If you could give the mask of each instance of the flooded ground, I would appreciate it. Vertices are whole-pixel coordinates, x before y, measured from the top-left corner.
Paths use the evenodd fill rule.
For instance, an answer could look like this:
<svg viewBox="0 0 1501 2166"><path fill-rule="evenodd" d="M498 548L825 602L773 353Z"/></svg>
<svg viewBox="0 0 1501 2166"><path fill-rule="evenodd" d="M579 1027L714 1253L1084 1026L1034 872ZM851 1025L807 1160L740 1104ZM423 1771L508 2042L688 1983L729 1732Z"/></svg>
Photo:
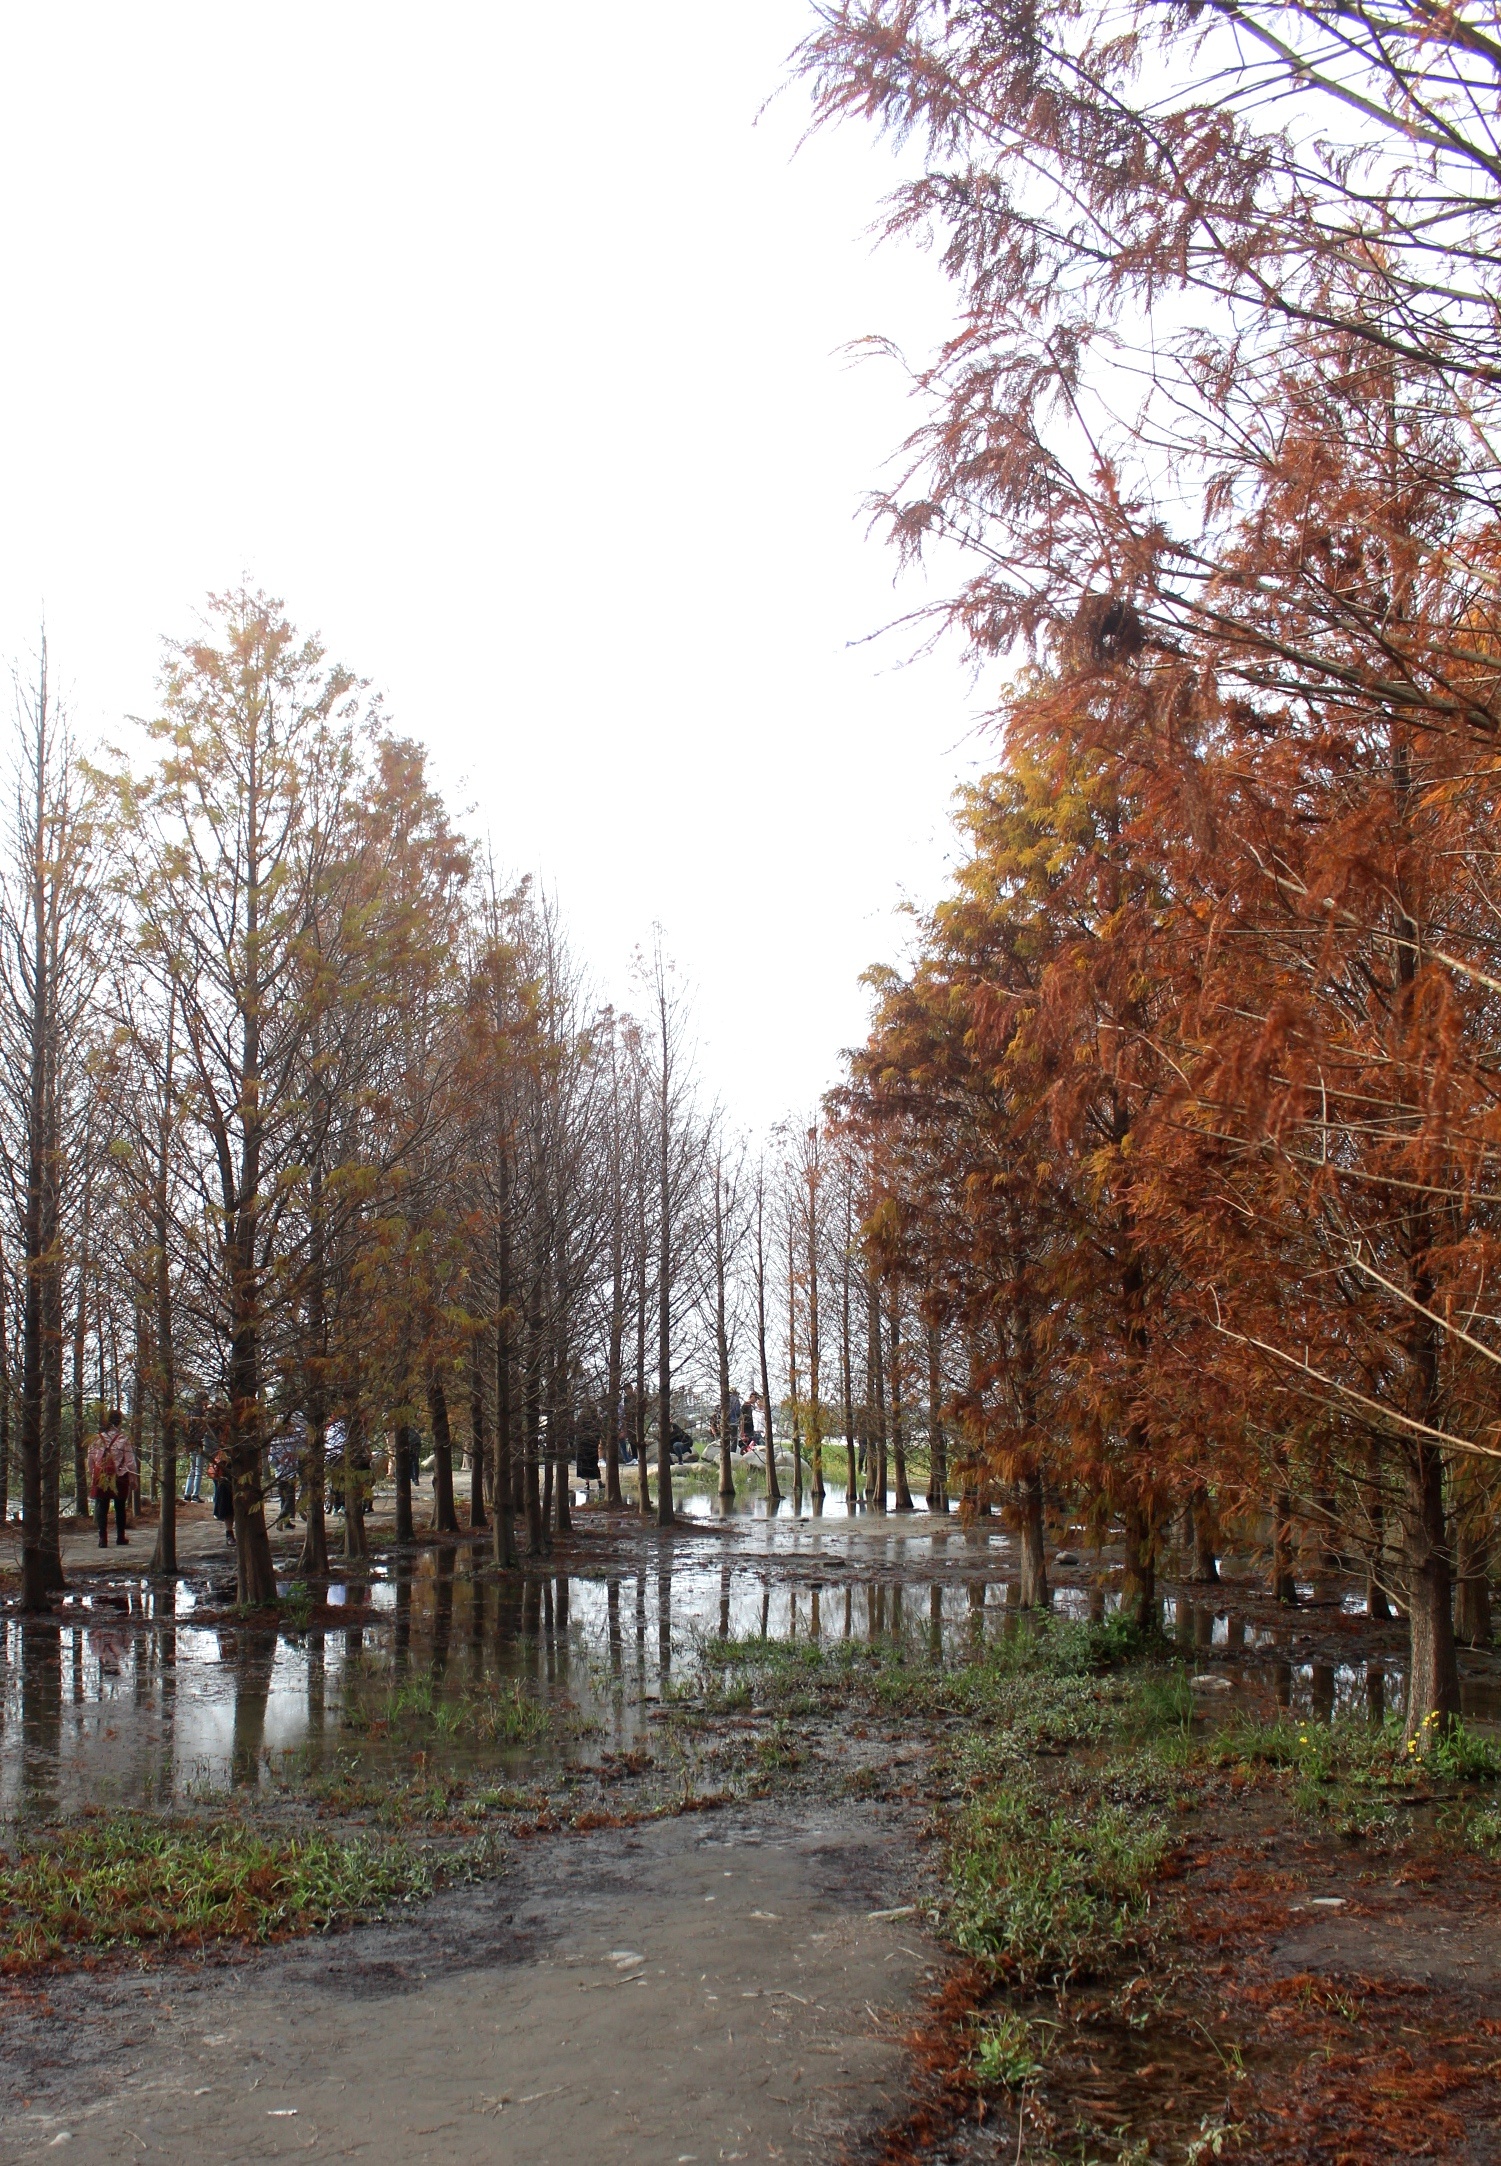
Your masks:
<svg viewBox="0 0 1501 2166"><path fill-rule="evenodd" d="M74 1582L51 1619L26 1622L12 1607L0 1622L0 1818L68 1816L85 1805L158 1808L235 1790L284 1788L355 1769L366 1779L408 1770L415 1751L440 1756L447 1768L521 1778L564 1752L584 1759L636 1749L651 1710L686 1682L711 1638L904 1640L934 1658L1017 1628L1015 1545L999 1523L847 1509L843 1495L773 1515L744 1491L728 1515L702 1493L685 1499L686 1529L663 1542L630 1516L581 1509L576 1533L550 1565L497 1574L482 1543L465 1541L376 1556L358 1570L336 1568L309 1625L304 1591L285 1578L290 1614L276 1631L240 1623L213 1521L187 1521L184 1568L174 1586L160 1586L83 1538L68 1561ZM1230 1579L1221 1590L1172 1590L1162 1601L1163 1628L1191 1662L1268 1693L1279 1706L1315 1722L1399 1709L1404 1684L1402 1627L1366 1621L1360 1597L1339 1589L1293 1613L1275 1610L1252 1579ZM1071 1552L1078 1561L1054 1567L1054 1608L1064 1615L1101 1618L1120 1602L1111 1558ZM1473 1722L1501 1719L1501 1679L1491 1657L1466 1658L1465 1711ZM293 1544L279 1537L283 1571L292 1571Z"/></svg>
<svg viewBox="0 0 1501 2166"><path fill-rule="evenodd" d="M1178 1661L1085 1678L1049 1671L1017 1600L1017 1554L1001 1523L846 1509L843 1496L769 1516L753 1492L725 1514L698 1488L674 1530L588 1505L552 1558L499 1575L483 1542L428 1539L396 1552L378 1510L372 1558L313 1589L296 1583L296 1533L274 1537L285 1602L276 1624L237 1615L221 1532L204 1513L186 1515L177 1583L151 1584L147 1526L123 1555L71 1536L68 1596L43 1620L1 1614L0 1808L9 1855L54 1860L63 1906L79 1829L122 1843L119 1880L150 1889L140 1831L163 1825L406 1859L416 1893L344 1909L332 1936L297 1924L283 1946L128 1940L78 1966L61 1919L43 1972L22 1955L0 1990L0 2166L67 2145L78 2159L319 2156L535 2163L771 2160L1168 2162L1224 2157L1501 2156L1501 2085L1487 2073L1501 2019L1501 1870L1463 1831L1492 1794L1392 1762L1405 1654L1403 1625L1371 1620L1352 1585L1306 1586L1297 1610L1279 1609L1232 1559L1222 1588L1165 1584L1160 1623ZM1016 1856L1066 1864L1079 1845L1158 1827L1160 1873L1123 1956L1049 1986L1039 1970L977 1972L956 1959L947 1847L979 1798L1036 1826ZM1050 1558L1057 1614L1099 1623L1119 1604L1119 1558L1078 1546ZM972 2056L980 2022L1019 2025L1045 2058L1020 2094L976 2084ZM1466 1714L1483 1733L1501 1712L1495 1657L1465 1657ZM1461 2095L1486 2140L1464 2152L1422 2149L1425 2130L1450 2131ZM1131 1706L1160 1728L1102 1743L1101 1710ZM1233 1747L1237 1717L1298 1764ZM1357 1767L1371 1737L1385 1758L1370 1780Z"/></svg>

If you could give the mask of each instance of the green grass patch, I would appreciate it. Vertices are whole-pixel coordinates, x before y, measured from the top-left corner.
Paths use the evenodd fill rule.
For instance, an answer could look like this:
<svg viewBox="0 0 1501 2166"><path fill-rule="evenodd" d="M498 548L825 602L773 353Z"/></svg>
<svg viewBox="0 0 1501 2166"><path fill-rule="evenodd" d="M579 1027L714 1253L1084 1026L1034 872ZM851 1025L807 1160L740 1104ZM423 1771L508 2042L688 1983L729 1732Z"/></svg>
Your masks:
<svg viewBox="0 0 1501 2166"><path fill-rule="evenodd" d="M315 1831L288 1837L261 1833L235 1820L210 1824L164 1823L124 1813L24 1840L0 1863L0 1969L10 1974L86 1953L122 1948L202 1947L222 1942L259 1943L326 1929L393 1901L430 1892L431 1874L403 1845L352 1841Z"/></svg>
<svg viewBox="0 0 1501 2166"><path fill-rule="evenodd" d="M1501 1779L1501 1755L1494 1742L1459 1723L1426 1743L1404 1740L1402 1721L1394 1715L1379 1725L1353 1716L1325 1724L1283 1716L1269 1722L1233 1721L1219 1732L1208 1748L1208 1758L1220 1766L1238 1765L1287 1771L1304 1785L1345 1784L1390 1787L1432 1779L1490 1781Z"/></svg>
<svg viewBox="0 0 1501 2166"><path fill-rule="evenodd" d="M977 1796L959 1813L950 1836L947 1935L960 1950L1014 1980L1058 1986L1101 1967L1127 1940L1145 1906L1146 1890L1173 1844L1165 1821L1138 1797L1125 1804L1104 1799L1088 1784L1080 1796L1046 1787L1031 1771L1019 1770L1006 1787Z"/></svg>
<svg viewBox="0 0 1501 2166"><path fill-rule="evenodd" d="M526 1690L520 1680L488 1682L446 1692L430 1676L393 1683L383 1692L350 1700L343 1717L345 1730L409 1745L417 1741L503 1750L534 1746L582 1733L576 1710L567 1702L542 1700Z"/></svg>

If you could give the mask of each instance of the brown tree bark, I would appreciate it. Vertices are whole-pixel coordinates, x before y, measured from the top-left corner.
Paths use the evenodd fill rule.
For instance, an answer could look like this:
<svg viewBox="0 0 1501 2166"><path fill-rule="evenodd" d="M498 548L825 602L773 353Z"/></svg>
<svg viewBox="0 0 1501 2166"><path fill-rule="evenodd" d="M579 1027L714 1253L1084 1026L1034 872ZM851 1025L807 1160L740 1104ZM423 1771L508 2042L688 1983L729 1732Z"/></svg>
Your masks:
<svg viewBox="0 0 1501 2166"><path fill-rule="evenodd" d="M1046 1566L1044 1487L1041 1471L1035 1467L1018 1479L1016 1499L1020 1540L1020 1567L1019 1604L1024 1609L1047 1609L1051 1600Z"/></svg>
<svg viewBox="0 0 1501 2166"><path fill-rule="evenodd" d="M434 1448L434 1497L432 1527L435 1532L458 1533L458 1527L454 1490L451 1429L446 1394L440 1379L434 1371L428 1378L427 1397Z"/></svg>
<svg viewBox="0 0 1501 2166"><path fill-rule="evenodd" d="M930 1474L927 1497L930 1510L947 1514L949 1507L946 1437L942 1417L942 1394L939 1332L931 1326L927 1332L929 1399Z"/></svg>
<svg viewBox="0 0 1501 2166"><path fill-rule="evenodd" d="M1157 1531L1149 1511L1139 1503L1131 1502L1123 1512L1124 1545L1123 1612L1140 1631L1153 1635L1159 1628L1156 1580Z"/></svg>
<svg viewBox="0 0 1501 2166"><path fill-rule="evenodd" d="M903 1397L902 1390L905 1375L900 1292L894 1284L892 1291L889 1320L889 1366L891 1413L891 1442L894 1483L893 1510L900 1512L912 1512L915 1508L907 1476Z"/></svg>
<svg viewBox="0 0 1501 2166"><path fill-rule="evenodd" d="M758 1359L765 1431L766 1500L768 1513L774 1514L782 1500L775 1458L773 1403L770 1395L767 1338L767 1279L764 1234L765 1175L764 1165L758 1169L756 1188L756 1282Z"/></svg>
<svg viewBox="0 0 1501 2166"><path fill-rule="evenodd" d="M470 1507L470 1531L488 1531L485 1490L488 1447L483 1375L479 1337L477 1332L470 1344L469 1402L471 1462Z"/></svg>
<svg viewBox="0 0 1501 2166"><path fill-rule="evenodd" d="M1192 1548L1191 1575L1195 1584L1216 1585L1221 1582L1217 1556L1219 1530L1214 1508L1207 1489L1201 1486L1195 1489L1190 1504L1192 1527Z"/></svg>

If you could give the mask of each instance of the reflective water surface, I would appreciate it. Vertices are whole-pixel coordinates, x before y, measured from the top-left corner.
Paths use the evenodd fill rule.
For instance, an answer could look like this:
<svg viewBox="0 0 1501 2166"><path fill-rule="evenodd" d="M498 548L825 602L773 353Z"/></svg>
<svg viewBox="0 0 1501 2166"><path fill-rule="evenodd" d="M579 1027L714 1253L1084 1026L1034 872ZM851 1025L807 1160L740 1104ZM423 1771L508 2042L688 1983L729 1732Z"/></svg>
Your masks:
<svg viewBox="0 0 1501 2166"><path fill-rule="evenodd" d="M0 1816L72 1814L87 1806L162 1805L208 1794L327 1779L357 1765L363 1779L409 1780L425 1766L516 1779L564 1749L589 1755L632 1748L666 1689L687 1687L702 1645L713 1635L828 1640L898 1636L927 1656L950 1656L1018 1626L1013 1545L998 1523L969 1529L924 1515L847 1514L843 1497L827 1499L823 1514L767 1518L759 1500L742 1498L732 1525L657 1546L639 1534L598 1538L587 1568L497 1576L481 1547L444 1547L373 1559L364 1576L334 1579L318 1624L270 1631L222 1621L233 1591L217 1565L160 1590L140 1578L84 1581L50 1619L27 1622L9 1611L0 1627ZM1231 1662L1306 1720L1396 1711L1402 1698L1400 1635L1370 1659L1358 1649L1359 1621L1341 1618L1348 1652L1326 1644L1337 1611L1252 1616L1232 1587L1164 1600L1163 1628L1196 1670ZM1078 1569L1054 1593L1059 1613L1100 1619L1120 1602L1107 1577ZM1501 1720L1495 1674L1474 1664L1465 1706L1471 1719Z"/></svg>

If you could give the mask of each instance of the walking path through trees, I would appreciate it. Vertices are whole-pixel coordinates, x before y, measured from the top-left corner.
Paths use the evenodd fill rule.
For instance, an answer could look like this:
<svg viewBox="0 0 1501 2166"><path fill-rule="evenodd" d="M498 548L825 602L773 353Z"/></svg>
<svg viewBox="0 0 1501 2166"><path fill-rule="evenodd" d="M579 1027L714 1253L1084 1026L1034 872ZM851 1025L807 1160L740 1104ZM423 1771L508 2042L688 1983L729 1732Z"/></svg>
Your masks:
<svg viewBox="0 0 1501 2166"><path fill-rule="evenodd" d="M1494 2039L1501 2021L1495 1657L1466 1657L1464 1758L1409 1755L1400 1732L1403 1626L1366 1619L1348 1584L1310 1585L1291 1614L1248 1572L1212 1589L1169 1582L1157 1643L1133 1635L1120 1614L1120 1551L1059 1551L1048 1617L1019 1610L1016 1544L1000 1523L831 1509L819 1518L685 1517L671 1530L595 1508L544 1563L498 1573L478 1540L386 1546L378 1511L369 1561L318 1589L286 1583L280 1618L236 1611L219 1528L187 1514L176 1590L152 1589L134 1557L70 1556L71 1598L42 1620L8 1608L0 1787L6 1818L0 2160L354 2155L374 2160L1071 2159L1297 2158L1492 2157L1501 2131Z"/></svg>

